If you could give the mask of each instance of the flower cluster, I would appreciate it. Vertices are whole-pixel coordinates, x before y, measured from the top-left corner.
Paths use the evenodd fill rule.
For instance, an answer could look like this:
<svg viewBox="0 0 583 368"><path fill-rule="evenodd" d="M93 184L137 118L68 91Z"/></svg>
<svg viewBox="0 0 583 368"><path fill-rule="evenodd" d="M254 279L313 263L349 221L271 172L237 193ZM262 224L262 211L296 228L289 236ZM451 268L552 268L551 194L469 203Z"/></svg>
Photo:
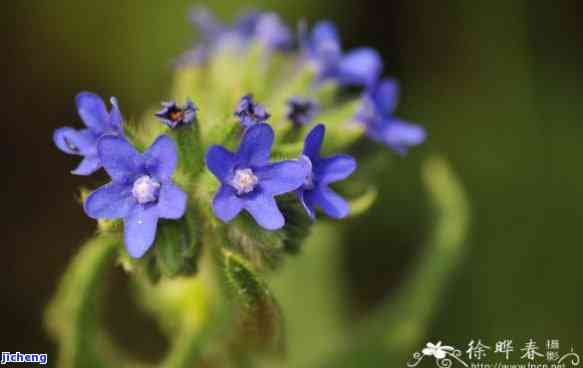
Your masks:
<svg viewBox="0 0 583 368"><path fill-rule="evenodd" d="M202 8L191 12L191 21L200 29L201 41L195 48L181 57L180 67L199 74L202 87L190 86L187 93L178 94L155 114L161 123L147 128L156 135L123 130L123 119L115 98L111 99L112 109L108 111L103 100L93 93L83 92L76 97L78 112L87 128L78 130L68 127L56 129L53 142L65 153L82 156L84 161L72 172L78 175L88 175L103 167L112 180L85 198L84 210L91 219L123 219L126 250L132 258L141 258L155 242L157 229L166 225L158 219L180 220L190 210L215 228L220 222L229 223L245 211L261 228L271 231L285 228L289 215L276 197L287 195L314 221L318 209L331 218L340 219L349 215L351 205L329 185L347 178L357 169L356 159L346 154L323 155L322 152L342 152L362 133L404 155L409 147L425 141L424 129L394 117L398 91L396 82L381 77L383 67L379 53L368 47L343 52L335 26L329 22L318 22L310 32L302 32L297 43L276 13L248 12L237 19L232 27L217 22L211 13ZM339 88L346 86L359 86L362 91L348 110L338 100L321 98L320 92L330 85ZM268 81L261 65L269 65L274 52L287 52L288 67L281 69L300 76L282 75L280 81ZM260 70L247 77L232 72L253 48L262 50L260 61L251 66ZM231 78L218 84L222 90L212 90L219 78ZM142 154L134 146L144 147L155 140ZM204 217L206 207L212 208L211 216ZM289 159L272 160L272 155ZM228 65L218 72L217 65ZM314 121L326 122L309 127ZM210 75L209 70L225 75ZM209 181L209 172L217 179ZM193 129L179 129L187 124ZM270 69L279 71L281 64ZM233 126L233 113L238 121ZM232 84L232 91L223 89ZM295 44L300 49L292 53ZM175 101L187 101L181 106ZM329 137L324 145L325 132ZM347 110L347 116L338 113Z"/></svg>
<svg viewBox="0 0 583 368"><path fill-rule="evenodd" d="M398 86L395 80L387 79L380 79L383 67L380 56L377 51L366 47L358 48L343 54L336 27L330 22L324 21L317 24L304 42L307 58L317 67L319 81L332 79L343 85L350 85L364 87L361 111L355 116L355 120L365 125L367 134L371 139L385 144L403 155L410 146L421 144L425 139L425 132L423 128L417 125L407 123L393 116L398 96Z"/></svg>
<svg viewBox="0 0 583 368"><path fill-rule="evenodd" d="M338 155L325 159L320 157L320 149L324 136L324 125L318 125L307 135L303 152L299 159L270 162L269 158L274 141L274 131L268 124L262 123L269 115L247 95L242 98L236 113L241 117L243 126L247 128L243 136L238 150L234 153L219 145L210 146L206 155L207 167L222 183L212 202L215 215L225 222L229 222L243 210L249 212L259 225L268 230L275 230L284 226L285 220L273 197L291 192L295 192L311 218L315 218L315 206L320 207L328 215L335 218L345 217L348 213L348 204L326 185L349 176L356 167L355 159L347 155ZM91 147L87 147L81 140L75 139L80 133L70 128L60 128L55 133L55 142L59 148L68 153L94 152L89 159L94 160L108 173L112 180L89 195L85 201L84 208L88 216L97 219L123 219L125 230L125 242L129 255L135 258L141 258L154 242L158 219L180 219L186 210L187 195L171 179L177 164L177 149L173 140L167 135L161 135L142 155L133 147L120 131L114 130L92 135ZM121 116L117 104L114 104L115 114L106 114L103 101L93 94L85 92L78 96L79 113L88 126L102 126ZM156 114L164 124L171 128L192 122L195 117L196 109L190 99L182 109L173 102L163 103L163 110ZM98 108L86 109L87 95ZM74 150L72 144L80 144L81 150ZM121 120L114 120L116 127L121 127Z"/></svg>

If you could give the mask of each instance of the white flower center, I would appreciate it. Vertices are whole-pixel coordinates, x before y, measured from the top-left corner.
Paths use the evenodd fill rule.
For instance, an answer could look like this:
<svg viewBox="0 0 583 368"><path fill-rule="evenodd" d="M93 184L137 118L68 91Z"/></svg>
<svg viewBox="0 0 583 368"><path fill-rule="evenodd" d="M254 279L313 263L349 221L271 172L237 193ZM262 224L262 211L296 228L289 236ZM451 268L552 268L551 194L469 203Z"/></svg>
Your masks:
<svg viewBox="0 0 583 368"><path fill-rule="evenodd" d="M301 155L300 160L302 160L304 163L308 168L308 172L304 180L303 187L304 189L309 190L313 189L315 185L314 186L313 166L311 161L309 157L305 155Z"/></svg>
<svg viewBox="0 0 583 368"><path fill-rule="evenodd" d="M230 183L232 187L236 189L238 195L245 194L253 191L258 182L258 179L250 168L244 169L236 170L235 174Z"/></svg>
<svg viewBox="0 0 583 368"><path fill-rule="evenodd" d="M151 178L150 176L145 175L140 177L134 182L132 190L132 194L138 203L144 204L156 201L158 198L158 194L160 186L159 182Z"/></svg>

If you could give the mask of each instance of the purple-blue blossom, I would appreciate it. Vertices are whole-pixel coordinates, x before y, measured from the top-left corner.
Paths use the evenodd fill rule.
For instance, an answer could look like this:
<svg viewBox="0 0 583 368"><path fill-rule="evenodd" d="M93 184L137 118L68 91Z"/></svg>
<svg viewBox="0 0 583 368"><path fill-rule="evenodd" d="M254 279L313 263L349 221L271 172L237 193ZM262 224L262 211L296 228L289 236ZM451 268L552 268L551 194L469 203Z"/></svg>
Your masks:
<svg viewBox="0 0 583 368"><path fill-rule="evenodd" d="M307 174L307 168L299 160L290 160L271 163L269 158L274 140L274 131L268 124L257 124L246 130L237 152L232 152L219 145L215 145L209 148L206 155L206 162L209 169L221 183L212 203L213 211L218 218L227 223L236 217L242 210L246 210L262 228L274 230L281 228L285 222L284 218L278 207L274 197L297 189L302 185Z"/></svg>
<svg viewBox="0 0 583 368"><path fill-rule="evenodd" d="M269 119L270 115L261 104L255 103L251 94L248 94L241 98L237 107L234 113L235 116L239 118L241 125L247 128L259 123L264 123Z"/></svg>
<svg viewBox="0 0 583 368"><path fill-rule="evenodd" d="M355 119L366 126L366 131L368 136L375 141L383 143L390 147L401 154L407 154L409 147L423 143L426 137L426 133L423 127L403 121L393 115L397 105L398 100L399 88L397 82L391 79L383 79L364 93L362 106Z"/></svg>
<svg viewBox="0 0 583 368"><path fill-rule="evenodd" d="M349 205L344 199L330 188L329 184L346 178L351 175L357 166L356 162L353 157L345 154L338 154L328 157L321 157L320 152L325 133L325 125L319 124L309 132L305 139L304 148L300 159L308 170L308 175L305 177L303 185L297 191L299 199L310 217L314 220L316 208L320 208L325 214L333 218L338 219L342 218L348 215L349 211Z"/></svg>
<svg viewBox="0 0 583 368"><path fill-rule="evenodd" d="M184 106L178 106L175 101L163 102L161 110L154 114L160 119L162 123L173 129L177 127L189 124L196 118L196 113L198 109L189 97Z"/></svg>
<svg viewBox="0 0 583 368"><path fill-rule="evenodd" d="M308 98L303 99L296 96L291 98L287 102L288 108L287 117L290 121L297 125L305 125L310 123L319 111L319 105L315 100Z"/></svg>
<svg viewBox="0 0 583 368"><path fill-rule="evenodd" d="M293 45L293 39L292 34L288 27L285 25L277 14L272 12L270 13L262 13L259 17L255 29L254 37L260 42L267 46L267 48L272 50L287 51L291 49Z"/></svg>
<svg viewBox="0 0 583 368"><path fill-rule="evenodd" d="M232 26L225 25L216 20L215 15L203 6L192 10L189 17L192 24L198 28L200 36L200 41L193 50L188 51L180 57L179 64L200 63L204 61L215 51L227 45L243 48L247 47L251 41L259 41L271 50L285 51L291 49L293 42L292 34L288 27L283 23L278 15L274 13L262 13L255 10L250 10L238 16Z"/></svg>
<svg viewBox="0 0 583 368"><path fill-rule="evenodd" d="M177 148L172 139L166 135L162 135L141 155L131 144L121 137L107 136L100 139L97 146L98 153L105 170L111 178L111 182L99 188L88 196L84 204L84 210L89 217L96 219L124 219L124 240L129 255L134 258L141 258L154 242L159 218L166 219L178 219L183 216L186 208L187 196L171 179L177 163Z"/></svg>
<svg viewBox="0 0 583 368"><path fill-rule="evenodd" d="M346 53L342 53L341 43L336 28L332 22L328 21L321 21L316 24L311 32L302 43L309 60L316 65L318 72L318 79L321 81L330 79L335 80L342 85L369 86L375 83L382 71L382 61L380 56L377 51L367 47L363 47L357 48Z"/></svg>
<svg viewBox="0 0 583 368"><path fill-rule="evenodd" d="M87 128L77 130L71 127L65 127L56 129L53 135L53 140L56 146L62 151L68 154L82 156L83 160L72 173L78 175L89 175L98 170L102 165L97 153L97 141L104 135L114 135L123 136L123 129L122 127L123 119L116 100L113 96L110 100L112 107L108 113L105 103L100 97L93 93L89 92L81 92L76 97L76 102L78 113Z"/></svg>

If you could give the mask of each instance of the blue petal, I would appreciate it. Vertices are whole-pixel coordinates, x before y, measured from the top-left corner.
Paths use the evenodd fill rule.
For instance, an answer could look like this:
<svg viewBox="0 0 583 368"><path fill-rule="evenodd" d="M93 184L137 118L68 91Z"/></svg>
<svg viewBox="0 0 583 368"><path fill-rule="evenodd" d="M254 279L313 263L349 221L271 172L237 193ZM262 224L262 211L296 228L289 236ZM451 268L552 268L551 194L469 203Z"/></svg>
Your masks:
<svg viewBox="0 0 583 368"><path fill-rule="evenodd" d="M261 167L255 170L255 173L264 192L270 195L278 195L290 192L296 190L303 184L308 173L306 165L297 160L289 160L275 163Z"/></svg>
<svg viewBox="0 0 583 368"><path fill-rule="evenodd" d="M229 222L239 214L243 208L244 203L242 199L236 195L235 190L230 186L224 183L219 189L215 195L213 201L213 211L216 216L220 219L225 222Z"/></svg>
<svg viewBox="0 0 583 368"><path fill-rule="evenodd" d="M114 219L126 217L130 211L136 204L131 192L131 186L124 184L111 182L99 188L90 194L84 203L84 210L89 217L96 219Z"/></svg>
<svg viewBox="0 0 583 368"><path fill-rule="evenodd" d="M156 206L149 205L151 206L136 205L124 219L124 238L127 251L130 256L134 258L141 258L154 242L157 226L158 218L158 214Z"/></svg>
<svg viewBox="0 0 583 368"><path fill-rule="evenodd" d="M384 117L392 116L398 102L399 91L399 87L398 83L394 80L390 79L383 79L375 89L372 97L379 114Z"/></svg>
<svg viewBox="0 0 583 368"><path fill-rule="evenodd" d="M240 121L241 125L245 128L249 128L254 125L258 123L257 119L254 118L250 116L245 115L240 117Z"/></svg>
<svg viewBox="0 0 583 368"><path fill-rule="evenodd" d="M393 120L387 125L382 134L382 138L383 142L391 147L401 154L406 154L409 147L415 145L421 144L426 139L426 133L423 127L396 119Z"/></svg>
<svg viewBox="0 0 583 368"><path fill-rule="evenodd" d="M244 204L245 208L260 226L268 230L276 230L282 227L285 223L284 218L277 206L277 204L274 198L268 195L257 195L246 198Z"/></svg>
<svg viewBox="0 0 583 368"><path fill-rule="evenodd" d="M119 108L118 102L116 98L111 96L110 101L111 105L112 103L112 108L109 115L109 126L115 130L121 130L121 129L123 122L123 117Z"/></svg>
<svg viewBox="0 0 583 368"><path fill-rule="evenodd" d="M380 55L375 50L368 48L359 48L348 53L341 59L338 69L338 74L339 82L343 84L369 86L374 84L382 71L382 63Z"/></svg>
<svg viewBox="0 0 583 368"><path fill-rule="evenodd" d="M304 192L305 201L313 205L317 205L324 213L333 218L339 219L345 217L349 212L349 206L345 200L329 188L324 185L321 185L312 190Z"/></svg>
<svg viewBox="0 0 583 368"><path fill-rule="evenodd" d="M331 157L325 158L318 161L314 169L315 179L325 184L345 179L356 169L356 162L353 157L345 154L339 154Z"/></svg>
<svg viewBox="0 0 583 368"><path fill-rule="evenodd" d="M55 130L53 134L53 140L56 146L62 151L69 154L82 155L87 155L96 154L96 143L97 137L88 129L76 130L70 127L64 127Z"/></svg>
<svg viewBox="0 0 583 368"><path fill-rule="evenodd" d="M298 198L301 203L309 216L313 221L315 218L315 209L313 204L305 195L306 191L304 190L299 190L298 193Z"/></svg>
<svg viewBox="0 0 583 368"><path fill-rule="evenodd" d="M216 21L214 14L207 9L203 7L198 7L191 10L189 16L191 22L198 27L202 39L207 42L211 42L217 38L224 31L224 27Z"/></svg>
<svg viewBox="0 0 583 368"><path fill-rule="evenodd" d="M283 50L289 49L292 45L292 36L290 31L282 22L278 15L274 13L261 14L256 27L256 35L257 39L266 44L269 48Z"/></svg>
<svg viewBox="0 0 583 368"><path fill-rule="evenodd" d="M229 181L233 177L233 172L236 162L236 158L234 154L223 147L218 145L214 145L209 148L206 154L206 163L209 169L220 181L224 183Z"/></svg>
<svg viewBox="0 0 583 368"><path fill-rule="evenodd" d="M158 204L157 204L159 216L165 219L178 219L183 216L186 209L187 197L186 193L181 189L175 185L169 182L162 184L159 195Z"/></svg>
<svg viewBox="0 0 583 368"><path fill-rule="evenodd" d="M308 52L310 57L318 63L321 69L321 78L331 77L335 72L336 65L341 59L341 47L338 35L335 27L332 22L324 21L316 24L312 32L311 38L308 44Z"/></svg>
<svg viewBox="0 0 583 368"><path fill-rule="evenodd" d="M106 109L106 107L102 99L96 94L88 92L81 92L76 97L76 102L79 115L88 128L92 129L95 132L100 133L107 129L109 121L109 115Z"/></svg>
<svg viewBox="0 0 583 368"><path fill-rule="evenodd" d="M108 135L101 138L98 142L98 153L102 163L106 171L114 181L125 181L140 172L144 171L144 160L140 154L131 144L121 137Z"/></svg>
<svg viewBox="0 0 583 368"><path fill-rule="evenodd" d="M339 37L335 25L330 21L321 21L316 23L312 31L311 38L311 42L315 45L330 42L334 43L339 44Z"/></svg>
<svg viewBox="0 0 583 368"><path fill-rule="evenodd" d="M168 135L160 135L154 142L143 154L143 158L147 172L149 173L161 181L165 181L170 180L176 167L177 161L177 148L175 143Z"/></svg>
<svg viewBox="0 0 583 368"><path fill-rule="evenodd" d="M98 156L86 156L80 163L76 168L70 172L75 175L86 176L91 174L98 170L102 167L101 162Z"/></svg>
<svg viewBox="0 0 583 368"><path fill-rule="evenodd" d="M248 166L262 166L268 162L274 138L274 130L267 124L262 123L254 125L247 129L242 139L237 155L243 165Z"/></svg>
<svg viewBox="0 0 583 368"><path fill-rule="evenodd" d="M270 115L261 104L256 103L255 105L254 103L254 114L256 118L258 123L265 122L268 118L269 120Z"/></svg>
<svg viewBox="0 0 583 368"><path fill-rule="evenodd" d="M322 124L318 124L309 132L305 139L303 153L307 156L313 161L317 161L320 156L320 152L325 132L325 126Z"/></svg>
<svg viewBox="0 0 583 368"><path fill-rule="evenodd" d="M233 28L236 33L244 38L248 38L252 37L255 32L257 24L261 14L256 10L252 9L238 16L236 20Z"/></svg>

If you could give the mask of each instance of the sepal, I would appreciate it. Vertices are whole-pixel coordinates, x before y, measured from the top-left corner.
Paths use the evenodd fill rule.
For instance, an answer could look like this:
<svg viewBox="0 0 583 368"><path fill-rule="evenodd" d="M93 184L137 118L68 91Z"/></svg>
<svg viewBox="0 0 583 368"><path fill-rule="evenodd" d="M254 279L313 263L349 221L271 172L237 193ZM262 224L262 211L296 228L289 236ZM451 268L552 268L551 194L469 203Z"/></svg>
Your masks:
<svg viewBox="0 0 583 368"><path fill-rule="evenodd" d="M226 225L225 229L227 241L230 247L238 252L257 269L261 271L276 269L281 263L286 253L294 254L300 251L301 245L311 229L312 223L293 193L278 198L278 205L285 219L285 224L282 229L275 231L266 230L258 226L252 218L246 214L240 216L231 224Z"/></svg>
<svg viewBox="0 0 583 368"><path fill-rule="evenodd" d="M200 251L198 227L188 211L180 221L165 221L160 223L156 241L154 245L154 256L156 259L156 265L161 275L165 277L174 277L180 275L191 275L197 271L197 264Z"/></svg>

